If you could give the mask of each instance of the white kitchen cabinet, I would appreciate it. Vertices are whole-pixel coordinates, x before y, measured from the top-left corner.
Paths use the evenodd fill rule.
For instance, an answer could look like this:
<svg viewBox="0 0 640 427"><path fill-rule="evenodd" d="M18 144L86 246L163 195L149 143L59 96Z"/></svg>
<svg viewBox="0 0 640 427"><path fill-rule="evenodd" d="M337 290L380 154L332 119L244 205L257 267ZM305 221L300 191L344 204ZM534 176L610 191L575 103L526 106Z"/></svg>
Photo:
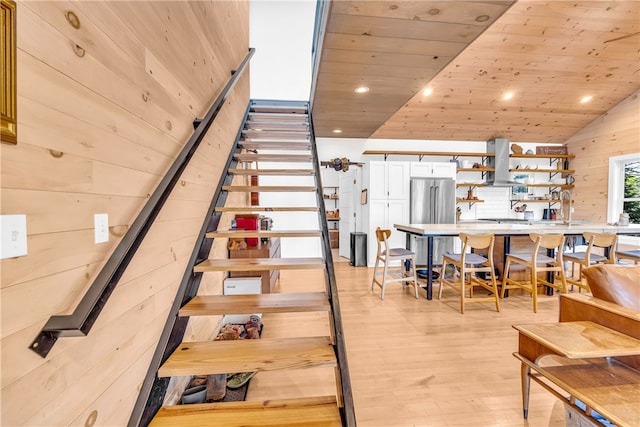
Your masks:
<svg viewBox="0 0 640 427"><path fill-rule="evenodd" d="M389 241L392 247L405 247L405 234L394 229L394 224L409 222L409 216L410 162L382 162L372 161L365 166L364 177L364 185L368 192L368 201L363 210L363 219L365 223L363 230L367 232L368 236L367 250L368 265L373 266L377 251L377 243L375 233L376 228L390 229L392 234Z"/></svg>
<svg viewBox="0 0 640 427"><path fill-rule="evenodd" d="M450 178L455 179L456 173L456 163L450 162L410 162L410 178Z"/></svg>
<svg viewBox="0 0 640 427"><path fill-rule="evenodd" d="M393 199L398 200L408 198L409 194L409 162L381 162L373 161L368 164L369 186L368 190L370 199Z"/></svg>
<svg viewBox="0 0 640 427"><path fill-rule="evenodd" d="M388 190L388 164L385 162L370 162L368 165L368 182L364 182L365 186L368 185L369 198L372 200L379 200L387 198Z"/></svg>

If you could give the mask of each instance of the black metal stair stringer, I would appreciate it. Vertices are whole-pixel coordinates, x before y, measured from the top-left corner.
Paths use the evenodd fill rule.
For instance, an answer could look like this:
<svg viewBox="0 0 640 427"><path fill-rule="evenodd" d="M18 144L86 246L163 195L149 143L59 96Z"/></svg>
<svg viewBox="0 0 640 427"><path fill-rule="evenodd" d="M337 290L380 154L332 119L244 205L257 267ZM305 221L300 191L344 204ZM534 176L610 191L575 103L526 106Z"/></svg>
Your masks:
<svg viewBox="0 0 640 427"><path fill-rule="evenodd" d="M328 226L320 176L320 162L318 156L311 112L308 106L308 114L311 148L316 181L316 195L320 216L320 222L323 238L322 248L325 262L325 270L327 278L327 291L332 312L335 337L335 344L334 348L340 376L340 383L343 405L340 409L343 426L356 427L356 421L345 343L337 287L330 242Z"/></svg>
<svg viewBox="0 0 640 427"><path fill-rule="evenodd" d="M205 237L207 233L217 230L222 214L214 209L225 205L228 193L221 188L226 185L231 185L234 176L228 173L229 169L236 167L238 161L233 158L235 154L240 151L239 142L248 116L249 106L248 106L242 123L237 134L217 187L206 215L191 256L185 270L180 286L164 327L137 400L127 426L147 426L162 405L165 393L169 382L169 378L158 378L157 371L161 365L182 342L189 318L177 316L180 308L194 297L197 293L203 273L194 273L194 266L208 258L214 239Z"/></svg>

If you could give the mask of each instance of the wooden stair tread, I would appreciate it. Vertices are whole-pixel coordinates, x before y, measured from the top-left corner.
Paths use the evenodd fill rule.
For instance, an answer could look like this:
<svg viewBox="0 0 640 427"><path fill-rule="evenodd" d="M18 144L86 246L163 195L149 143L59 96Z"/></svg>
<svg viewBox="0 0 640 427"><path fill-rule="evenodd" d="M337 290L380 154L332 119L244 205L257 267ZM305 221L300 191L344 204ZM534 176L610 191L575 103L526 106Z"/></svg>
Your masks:
<svg viewBox="0 0 640 427"><path fill-rule="evenodd" d="M323 258L245 258L241 259L209 259L197 264L194 268L194 272L225 271L254 271L277 270L319 269L323 269L325 267Z"/></svg>
<svg viewBox="0 0 640 427"><path fill-rule="evenodd" d="M155 416L150 425L156 427L200 427L208 425L217 425L229 427L254 426L342 426L341 419L335 395L293 399L256 401L223 402L208 404L176 405L162 407Z"/></svg>
<svg viewBox="0 0 640 427"><path fill-rule="evenodd" d="M307 140L310 136L309 130L265 130L243 129L242 134L245 140L260 139L258 140L278 139Z"/></svg>
<svg viewBox="0 0 640 427"><path fill-rule="evenodd" d="M257 192L312 192L316 191L316 186L223 186L221 190L228 191Z"/></svg>
<svg viewBox="0 0 640 427"><path fill-rule="evenodd" d="M314 171L311 169L229 169L228 174L253 176L254 175L310 175L308 176L314 175Z"/></svg>
<svg viewBox="0 0 640 427"><path fill-rule="evenodd" d="M286 369L299 369L323 366L335 367L337 362L330 337L301 337L293 338L251 339L190 342L184 342L175 350L158 370L158 377L218 374L236 372L268 371Z"/></svg>
<svg viewBox="0 0 640 427"><path fill-rule="evenodd" d="M236 238L259 237L322 237L322 232L319 230L246 230L233 229L229 230L220 230L213 232L208 232L206 235L207 238L217 238L232 237Z"/></svg>
<svg viewBox="0 0 640 427"><path fill-rule="evenodd" d="M250 113L267 113L288 114L299 115L307 117L307 108L303 106L288 105L273 105L265 106L267 105L260 106L256 105L251 107Z"/></svg>
<svg viewBox="0 0 640 427"><path fill-rule="evenodd" d="M310 142L299 142L273 141L253 141L243 140L238 144L247 149L266 150L276 150L299 151L310 151L311 147Z"/></svg>
<svg viewBox="0 0 640 427"><path fill-rule="evenodd" d="M264 118L260 120L254 120L251 118L245 122L245 129L257 131L260 130L293 130L308 131L309 125L307 121L302 121L280 120L276 117L271 117L270 119Z"/></svg>
<svg viewBox="0 0 640 427"><path fill-rule="evenodd" d="M315 312L331 310L328 299L327 294L323 292L309 292L305 293L280 293L233 295L210 295L196 296L179 310L179 315L183 317L201 315L222 315L231 313L236 314L269 313L300 312Z"/></svg>
<svg viewBox="0 0 640 427"><path fill-rule="evenodd" d="M230 212L241 213L264 212L316 212L320 209L316 207L269 207L251 206L249 207L216 207L215 210L217 212Z"/></svg>
<svg viewBox="0 0 640 427"><path fill-rule="evenodd" d="M308 115L306 114L287 113L275 112L268 113L254 112L248 112L249 120L256 122L261 121L265 121L269 122L273 121L284 122L282 121L293 122L303 122L308 123Z"/></svg>
<svg viewBox="0 0 640 427"><path fill-rule="evenodd" d="M312 155L302 154L265 154L243 153L238 153L233 156L239 161L246 162L254 162L258 161L271 162L311 162L313 159Z"/></svg>

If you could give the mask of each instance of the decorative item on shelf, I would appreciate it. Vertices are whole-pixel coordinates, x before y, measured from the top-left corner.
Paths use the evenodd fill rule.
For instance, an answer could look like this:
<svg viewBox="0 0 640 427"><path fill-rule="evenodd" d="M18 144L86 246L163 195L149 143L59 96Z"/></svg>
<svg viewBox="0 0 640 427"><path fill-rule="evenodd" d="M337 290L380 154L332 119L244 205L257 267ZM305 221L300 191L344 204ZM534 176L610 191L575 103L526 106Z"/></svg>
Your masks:
<svg viewBox="0 0 640 427"><path fill-rule="evenodd" d="M473 168L478 169L476 168L481 168L482 166L482 164L477 162L476 161L473 165Z"/></svg>
<svg viewBox="0 0 640 427"><path fill-rule="evenodd" d="M555 155L553 154L562 155L566 155L568 154L568 150L566 145L561 145L563 146L537 146L536 149L536 154Z"/></svg>
<svg viewBox="0 0 640 427"><path fill-rule="evenodd" d="M619 216L619 220L617 223L617 225L622 226L627 226L629 225L630 217L628 213L624 212L622 212Z"/></svg>
<svg viewBox="0 0 640 427"><path fill-rule="evenodd" d="M328 219L338 219L339 217L339 210L333 211L334 210L329 210L325 212Z"/></svg>
<svg viewBox="0 0 640 427"><path fill-rule="evenodd" d="M260 230L263 231L267 231L271 230L273 225L273 221L272 218L260 215L259 219L260 223ZM260 242L262 243L266 243L271 239L268 237L261 237Z"/></svg>
<svg viewBox="0 0 640 427"><path fill-rule="evenodd" d="M336 158L329 160L329 164L333 169L337 171L341 171L342 170L344 172L348 171L350 162L348 158L344 157L340 158Z"/></svg>
<svg viewBox="0 0 640 427"><path fill-rule="evenodd" d="M234 223L232 220L232 228L243 230L258 230L260 225L259 222L259 214L237 214L235 220L235 226L234 228ZM255 238L251 237L245 239L247 246L258 246L259 240L256 236Z"/></svg>
<svg viewBox="0 0 640 427"><path fill-rule="evenodd" d="M510 149L511 147L511 151L515 154L522 154L523 150L523 148L517 144L513 143L515 144L511 144Z"/></svg>
<svg viewBox="0 0 640 427"><path fill-rule="evenodd" d="M469 200L473 200L475 198L473 193L473 189L471 188L470 188L467 193L467 199Z"/></svg>
<svg viewBox="0 0 640 427"><path fill-rule="evenodd" d="M532 155L534 154L532 150L530 149L526 151L527 156L528 155Z"/></svg>
<svg viewBox="0 0 640 427"><path fill-rule="evenodd" d="M527 208L527 204L523 204L514 208L514 212L519 213L523 213L525 212Z"/></svg>

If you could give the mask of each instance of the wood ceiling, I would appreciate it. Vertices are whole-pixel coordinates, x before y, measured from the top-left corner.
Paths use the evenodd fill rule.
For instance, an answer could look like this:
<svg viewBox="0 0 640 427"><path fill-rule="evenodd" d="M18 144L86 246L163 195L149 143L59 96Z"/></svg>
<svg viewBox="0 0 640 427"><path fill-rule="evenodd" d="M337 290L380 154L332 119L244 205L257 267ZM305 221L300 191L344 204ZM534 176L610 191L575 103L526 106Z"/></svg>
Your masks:
<svg viewBox="0 0 640 427"><path fill-rule="evenodd" d="M483 141L494 136L520 142L562 142L640 88L640 2L635 0L621 1L556 1L522 0L516 1L335 1L331 3L312 108L316 136L333 137ZM355 93L353 89L362 85L369 87L368 93ZM507 101L502 96L511 91L514 97ZM583 96L592 96L591 102L581 103ZM422 93L427 87L433 91L429 97ZM334 128L342 130L340 134L333 133Z"/></svg>

